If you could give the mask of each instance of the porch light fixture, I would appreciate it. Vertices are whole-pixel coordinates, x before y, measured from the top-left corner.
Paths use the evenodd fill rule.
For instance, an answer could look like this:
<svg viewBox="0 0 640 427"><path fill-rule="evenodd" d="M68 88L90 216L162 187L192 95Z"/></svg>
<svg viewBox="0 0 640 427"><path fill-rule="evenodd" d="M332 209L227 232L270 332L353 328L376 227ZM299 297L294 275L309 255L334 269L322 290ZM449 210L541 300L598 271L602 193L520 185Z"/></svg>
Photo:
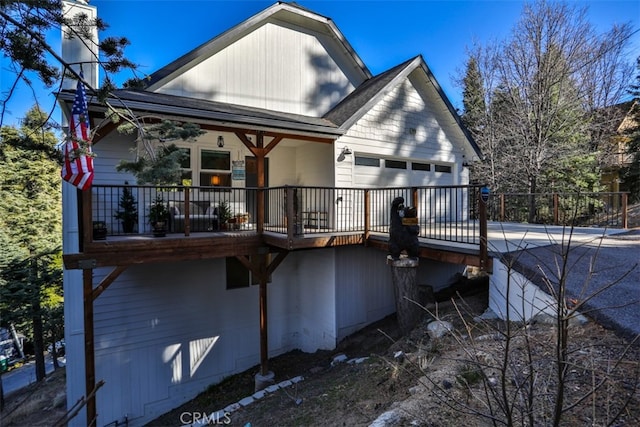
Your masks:
<svg viewBox="0 0 640 427"><path fill-rule="evenodd" d="M216 186L220 185L220 177L217 175L212 175L210 181L211 185Z"/></svg>
<svg viewBox="0 0 640 427"><path fill-rule="evenodd" d="M222 135L219 135L217 139L217 146L221 148L224 147L224 139Z"/></svg>
<svg viewBox="0 0 640 427"><path fill-rule="evenodd" d="M352 150L347 146L343 147L341 154L344 155L350 155L352 154Z"/></svg>

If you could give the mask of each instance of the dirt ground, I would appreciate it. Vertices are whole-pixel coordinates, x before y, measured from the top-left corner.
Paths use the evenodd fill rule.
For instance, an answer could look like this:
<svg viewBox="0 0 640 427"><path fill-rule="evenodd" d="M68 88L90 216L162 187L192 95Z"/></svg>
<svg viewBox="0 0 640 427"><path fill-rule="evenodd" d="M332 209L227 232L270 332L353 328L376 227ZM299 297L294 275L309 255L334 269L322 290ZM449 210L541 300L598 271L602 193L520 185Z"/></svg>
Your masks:
<svg viewBox="0 0 640 427"><path fill-rule="evenodd" d="M65 389L66 373L65 368L61 367L48 376L42 383L34 383L23 389L14 392L5 396L5 406L0 415L0 426L4 427L43 426L52 427L66 415L66 400Z"/></svg>
<svg viewBox="0 0 640 427"><path fill-rule="evenodd" d="M517 425L526 408L519 398L532 396L531 408L535 415L530 425L549 425L556 389L554 363L556 328L547 324L516 325L510 333L513 337L506 348L503 322L473 319L486 310L488 294L485 287L482 292L430 306L434 315L455 325L455 332L438 339L431 338L426 328L435 317L425 312L424 321L407 336L400 337L395 317L391 316L346 339L335 351L310 354L292 352L273 359L270 364L278 382L301 375L305 379L289 387L268 393L264 397L225 415L218 415L219 423L237 426L368 426L384 413L390 411L388 425L410 426L475 426L490 425L488 405L492 405L497 419L508 422L497 407L504 389L512 406L512 423ZM570 327L568 374L564 397L565 407L574 406L564 414L562 425L606 425L615 420L614 425L640 425L639 346L629 348L623 339L592 322ZM205 413L210 415L254 393L254 375L259 371L256 367L211 388L194 400L151 422L148 426L178 426L184 414ZM345 354L349 361L332 365L333 357ZM499 374L505 352L510 355L503 375ZM354 363L358 357L368 357L361 363ZM527 376L527 370L536 372Z"/></svg>
<svg viewBox="0 0 640 427"><path fill-rule="evenodd" d="M487 306L486 285L476 286L477 293L449 300L446 295L438 295L447 301L427 306L433 315L425 313L423 321L407 336L401 338L395 317L391 316L344 340L336 350L310 354L294 351L272 359L269 368L276 373L276 382L301 376L303 380L289 387L268 393L261 399L219 418L219 423L236 426L368 426L384 413L390 411L388 426L477 426L490 425L489 419L478 414L487 412L485 393L505 390L513 402L513 417L517 420L521 415L522 404L514 398L517 390L532 386L536 417L532 425L549 425L550 404L554 396L554 343L556 327L546 324L514 325L508 353L512 356L504 376L499 375L506 345L503 322L488 320L477 322L473 318L483 313ZM617 416L616 426L640 426L640 390L638 379L640 345L628 348L624 340L593 322L570 327L569 350L569 377L566 388L565 406L580 402L564 416L562 425L606 425ZM7 397L0 426L53 426L64 414L64 405L60 404L64 389L64 369L60 369L42 385L32 386ZM257 366L213 386L193 400L151 422L149 426L179 426L195 414L212 414L253 394ZM451 322L456 332L437 339L430 337L427 329L437 311L438 319ZM348 361L332 364L334 356L344 354ZM528 366L535 370L536 377L526 375ZM359 357L367 357L360 363L353 363ZM597 392L591 397L587 392L595 388ZM494 398L493 409L499 414Z"/></svg>

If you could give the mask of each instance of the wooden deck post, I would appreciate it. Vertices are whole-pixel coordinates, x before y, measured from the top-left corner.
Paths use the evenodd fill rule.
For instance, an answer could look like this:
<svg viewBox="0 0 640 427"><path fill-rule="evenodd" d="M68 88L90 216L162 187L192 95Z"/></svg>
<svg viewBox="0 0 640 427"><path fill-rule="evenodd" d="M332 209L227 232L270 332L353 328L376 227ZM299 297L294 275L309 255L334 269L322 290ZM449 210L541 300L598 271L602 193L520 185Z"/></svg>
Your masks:
<svg viewBox="0 0 640 427"><path fill-rule="evenodd" d="M295 227L294 220L294 205L293 201L294 195L294 191L293 187L285 186L285 198L286 202L285 209L285 215L287 219L286 228L288 244L290 249L293 241Z"/></svg>
<svg viewBox="0 0 640 427"><path fill-rule="evenodd" d="M365 188L364 193L364 243L366 246L370 233L370 219L371 221L370 213L371 209L370 204L370 190Z"/></svg>
<svg viewBox="0 0 640 427"><path fill-rule="evenodd" d="M80 244L81 244L80 251L82 251L93 241L92 208L92 189L82 191L77 189L78 200L80 200L79 207L79 219L80 237L81 235Z"/></svg>
<svg viewBox="0 0 640 427"><path fill-rule="evenodd" d="M264 136L262 132L258 132L256 140L256 164L257 184L258 188L257 193L257 233L262 234L264 230L265 214L265 196L264 192L265 180L265 156L266 154L264 148Z"/></svg>
<svg viewBox="0 0 640 427"><path fill-rule="evenodd" d="M487 219L487 209L486 202L482 198L482 192L478 190L478 194L479 200L478 199L479 213L479 224L480 232L479 241L479 245L480 271L487 271L488 267L488 242Z"/></svg>
<svg viewBox="0 0 640 427"><path fill-rule="evenodd" d="M95 375L94 327L93 292L93 269L83 269L83 292L84 318L85 376L86 418L87 426L97 425L96 400L94 390L96 386Z"/></svg>
<svg viewBox="0 0 640 427"><path fill-rule="evenodd" d="M184 216L185 216L184 223L184 235L189 237L190 233L190 192L188 188L185 188L184 195L184 211L185 209Z"/></svg>
<svg viewBox="0 0 640 427"><path fill-rule="evenodd" d="M622 206L621 207L622 213L621 211L622 219L622 228L627 229L628 227L628 193L623 193L622 195L621 202Z"/></svg>
<svg viewBox="0 0 640 427"><path fill-rule="evenodd" d="M269 374L268 363L268 336L267 313L267 286L268 278L266 261L267 263L267 257L261 254L260 265L259 264L260 273L259 296L260 318L260 375L267 378Z"/></svg>

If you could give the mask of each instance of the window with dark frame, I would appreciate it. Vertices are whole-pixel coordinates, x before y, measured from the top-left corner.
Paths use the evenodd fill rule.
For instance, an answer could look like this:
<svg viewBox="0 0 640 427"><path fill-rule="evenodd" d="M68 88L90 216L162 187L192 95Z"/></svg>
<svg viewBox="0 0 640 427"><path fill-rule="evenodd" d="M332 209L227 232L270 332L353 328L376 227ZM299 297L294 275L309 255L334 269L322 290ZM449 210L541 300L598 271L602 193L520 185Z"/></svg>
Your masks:
<svg viewBox="0 0 640 427"><path fill-rule="evenodd" d="M227 151L203 149L200 152L200 165L199 184L203 187L230 187L232 186L230 169L231 171L231 154Z"/></svg>
<svg viewBox="0 0 640 427"><path fill-rule="evenodd" d="M226 257L226 289L235 289L247 287L251 286L251 275L249 270L235 257Z"/></svg>
<svg viewBox="0 0 640 427"><path fill-rule="evenodd" d="M407 169L407 163L406 161L394 160L386 159L385 162L385 166L386 168L399 169Z"/></svg>
<svg viewBox="0 0 640 427"><path fill-rule="evenodd" d="M380 167L380 159L378 158L359 156L355 155L355 165L361 166Z"/></svg>
<svg viewBox="0 0 640 427"><path fill-rule="evenodd" d="M236 257L226 257L226 289L235 289L247 287L251 285L259 285L259 278L253 275L250 270L245 267ZM250 257L249 260L254 268L259 266L261 259L260 255L254 257ZM267 254L267 263L269 263L271 258L271 254ZM267 280L270 284L272 280L270 275Z"/></svg>
<svg viewBox="0 0 640 427"><path fill-rule="evenodd" d="M427 163L416 162L412 162L411 166L412 170L425 171L430 171L431 169L431 164Z"/></svg>
<svg viewBox="0 0 640 427"><path fill-rule="evenodd" d="M451 167L452 166L435 164L435 169L434 167L435 172L450 173L451 173L452 169Z"/></svg>

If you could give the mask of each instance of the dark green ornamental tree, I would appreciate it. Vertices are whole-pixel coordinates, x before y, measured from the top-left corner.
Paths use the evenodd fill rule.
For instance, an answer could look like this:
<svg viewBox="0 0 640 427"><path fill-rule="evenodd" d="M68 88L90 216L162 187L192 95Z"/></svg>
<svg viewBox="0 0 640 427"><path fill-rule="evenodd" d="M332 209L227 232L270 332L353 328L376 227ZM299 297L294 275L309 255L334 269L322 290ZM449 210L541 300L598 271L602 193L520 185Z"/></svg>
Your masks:
<svg viewBox="0 0 640 427"><path fill-rule="evenodd" d="M48 302L53 299L46 289L55 288L55 294L61 297L63 288L57 286L61 278L61 265L55 263L54 259L61 250L61 219L60 166L59 159L50 156L58 142L55 133L41 124L46 123L46 114L36 107L28 112L23 124L19 129L5 126L0 129L0 168L3 172L0 176L0 227L2 231L3 251L0 290L0 309L2 313L2 323L9 322L13 323L29 336L33 342L36 361L36 378L41 381L45 376L44 363L45 339L46 307L52 307Z"/></svg>

